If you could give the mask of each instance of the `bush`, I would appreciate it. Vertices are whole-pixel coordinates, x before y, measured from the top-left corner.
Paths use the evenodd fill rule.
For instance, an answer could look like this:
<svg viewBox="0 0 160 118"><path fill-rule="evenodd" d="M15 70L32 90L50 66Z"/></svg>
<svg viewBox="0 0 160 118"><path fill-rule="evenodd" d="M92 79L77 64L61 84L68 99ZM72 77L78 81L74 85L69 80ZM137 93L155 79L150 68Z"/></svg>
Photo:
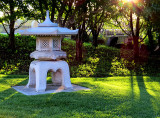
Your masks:
<svg viewBox="0 0 160 118"><path fill-rule="evenodd" d="M153 44L154 50L156 48L157 44L158 34L157 36L156 32L152 32L154 33L152 34L154 38L153 39ZM148 36L144 39L144 44L147 45L148 48L150 49L152 46L150 44Z"/></svg>
<svg viewBox="0 0 160 118"><path fill-rule="evenodd" d="M35 50L35 37L31 36L22 36L18 34L15 36L15 40L16 50L14 52L9 49L8 48L9 44L8 35L6 35L0 34L0 59L1 57L0 66L0 73L11 73L20 74L28 72L30 62L34 60L32 58L31 60L29 54Z"/></svg>
<svg viewBox="0 0 160 118"><path fill-rule="evenodd" d="M120 57L120 50L115 48L106 46L104 45L100 45L96 48L95 48L90 44L92 43L83 43L83 60L80 62L76 61L75 57L76 55L76 43L74 40L70 40L66 38L62 41L62 50L67 52L67 59L64 60L69 64L70 68L70 71L71 77L84 76L88 76L86 77L93 76L99 77L110 76L117 76L138 75L142 75L147 74L152 75L159 75L158 70L160 65L160 61L156 61L152 59L150 59L144 63L135 62L131 60L129 61L126 60ZM17 35L15 36L16 42L16 51L14 52L7 48L9 43L7 35L2 35L1 33L0 38L0 69L0 73L11 74L28 74L29 66L31 62L34 60L29 57L30 53L34 51L36 47L36 42L35 37L31 36L25 36ZM122 54L127 54L132 52L125 52Z"/></svg>

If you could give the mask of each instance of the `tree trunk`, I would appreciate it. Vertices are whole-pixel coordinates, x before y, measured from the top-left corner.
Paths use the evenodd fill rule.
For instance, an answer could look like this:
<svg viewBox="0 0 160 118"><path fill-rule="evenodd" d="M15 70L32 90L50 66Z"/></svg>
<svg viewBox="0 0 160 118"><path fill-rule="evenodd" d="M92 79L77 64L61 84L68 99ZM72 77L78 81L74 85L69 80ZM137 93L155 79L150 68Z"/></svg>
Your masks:
<svg viewBox="0 0 160 118"><path fill-rule="evenodd" d="M58 18L57 17L57 22L61 28L62 26L62 17L63 11L59 11Z"/></svg>
<svg viewBox="0 0 160 118"><path fill-rule="evenodd" d="M160 35L159 33L158 40L158 46L156 50L156 53L159 54L160 54Z"/></svg>
<svg viewBox="0 0 160 118"><path fill-rule="evenodd" d="M136 61L139 58L139 41L138 40L139 40L139 30L141 30L139 29L139 21L140 21L140 19L139 16L137 16L137 20L136 20L136 32L135 35L133 35L133 41L134 41L134 58ZM134 29L132 29L132 31L133 33L132 34L134 34ZM132 21L132 23L134 22ZM132 24L132 25L134 25ZM133 28L133 27L132 27ZM136 35L136 36L135 36Z"/></svg>
<svg viewBox="0 0 160 118"><path fill-rule="evenodd" d="M62 27L64 27L66 23L68 18L69 18L69 14L71 11L71 7L69 7L69 9L66 14L62 24Z"/></svg>
<svg viewBox="0 0 160 118"><path fill-rule="evenodd" d="M136 25L136 36L139 37L140 28L139 30L140 26L139 27L140 24L140 22L139 24L140 20L139 16L137 16Z"/></svg>
<svg viewBox="0 0 160 118"><path fill-rule="evenodd" d="M62 26L62 18L64 11L65 5L62 1L60 9L58 11L58 15L57 22L61 28ZM65 1L64 0L64 2L65 2Z"/></svg>
<svg viewBox="0 0 160 118"><path fill-rule="evenodd" d="M43 5L42 0L39 0L39 5L42 16L42 19L44 22L45 18L45 14L43 12L43 8L42 3Z"/></svg>
<svg viewBox="0 0 160 118"><path fill-rule="evenodd" d="M92 33L93 37L93 44L96 48L98 45L98 36L96 32L97 31L93 31Z"/></svg>
<svg viewBox="0 0 160 118"><path fill-rule="evenodd" d="M52 4L51 17L51 21L54 22L54 18L56 5L56 1L54 0L52 0Z"/></svg>
<svg viewBox="0 0 160 118"><path fill-rule="evenodd" d="M152 32L150 27L147 32L148 37L149 39L149 43L150 45L149 50L151 51L151 55L152 54L154 50L153 41L153 37Z"/></svg>
<svg viewBox="0 0 160 118"><path fill-rule="evenodd" d="M9 47L13 50L11 51L15 51L15 41L14 32L15 34L14 26L15 22L13 21L11 21L10 24L9 28L10 28L9 38L10 42Z"/></svg>
<svg viewBox="0 0 160 118"><path fill-rule="evenodd" d="M158 45L160 48L160 35L159 33L158 40Z"/></svg>
<svg viewBox="0 0 160 118"><path fill-rule="evenodd" d="M10 44L9 45L10 49L12 49L12 51L15 51L15 39L14 35L15 29L14 30L15 20L14 11L14 7L15 7L13 3L13 0L11 0L9 5L10 7L10 11L11 17L9 27L10 30L9 35Z"/></svg>
<svg viewBox="0 0 160 118"><path fill-rule="evenodd" d="M82 40L78 39L76 41L76 60L80 62L82 59Z"/></svg>
<svg viewBox="0 0 160 118"><path fill-rule="evenodd" d="M133 24L133 20L132 16L133 18L132 14L132 10L130 10L130 23L131 35L134 36L134 31Z"/></svg>
<svg viewBox="0 0 160 118"><path fill-rule="evenodd" d="M139 42L138 41L139 37L135 36L133 37L134 45L134 58L135 60L139 58Z"/></svg>
<svg viewBox="0 0 160 118"><path fill-rule="evenodd" d="M44 2L45 9L48 10L49 10L47 1L46 0L42 1Z"/></svg>

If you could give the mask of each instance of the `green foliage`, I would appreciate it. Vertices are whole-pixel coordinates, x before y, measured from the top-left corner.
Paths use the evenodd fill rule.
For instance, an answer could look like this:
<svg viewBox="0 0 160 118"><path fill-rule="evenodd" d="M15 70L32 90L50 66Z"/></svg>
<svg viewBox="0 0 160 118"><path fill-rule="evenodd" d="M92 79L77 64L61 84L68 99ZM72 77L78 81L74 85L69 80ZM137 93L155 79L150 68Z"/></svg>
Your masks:
<svg viewBox="0 0 160 118"><path fill-rule="evenodd" d="M75 58L76 54L76 41L65 38L62 42L62 50L67 52L67 59L64 60L69 64L70 68L70 73L72 77L78 77L76 76L83 77L87 77L91 76L95 77L114 76L118 76L137 75L159 75L158 71L160 62L155 60L154 61L150 61L154 59L151 59L147 62L139 63L132 61L128 61L120 57L120 50L115 48L106 46L104 45L100 45L96 48L93 47L91 43L83 43L83 58L82 62L78 62ZM6 35L2 35L1 33L0 38L0 56L1 60L0 63L0 73L9 74L13 73L16 74L28 74L29 64L34 60L29 57L30 53L34 51L36 47L35 41L35 37L31 36L22 36L18 34L15 36L16 40L16 50L17 51L13 52L9 49L7 49L8 43L8 36ZM127 49L127 53L131 52Z"/></svg>
<svg viewBox="0 0 160 118"><path fill-rule="evenodd" d="M116 75L121 76L130 75L130 71L129 70L125 65L125 63L123 63L123 60L120 60L120 61L116 58L115 57L112 61L111 65L112 65L111 69L110 70L110 74L115 76Z"/></svg>
<svg viewBox="0 0 160 118"><path fill-rule="evenodd" d="M99 63L99 58L95 58L89 57L87 61L86 59L87 63L86 64L82 64L78 66L78 68L76 72L77 73L76 76L87 76L85 77L93 76L95 73L97 67L98 61Z"/></svg>
<svg viewBox="0 0 160 118"><path fill-rule="evenodd" d="M119 50L112 48L101 45L100 45L96 48L93 47L89 45L86 45L85 47L84 56L83 54L84 58L82 64L79 64L79 65L75 73L76 73L76 76L101 76L99 77L104 76L108 76L109 74L109 72L111 65L110 61L115 57L119 55Z"/></svg>
<svg viewBox="0 0 160 118"><path fill-rule="evenodd" d="M29 8L29 4L26 4L26 2L21 0L1 0L0 5L0 11L3 12L3 16L1 17L0 18L0 22L2 23L6 22L4 23L9 23L10 21L14 21L14 23L17 19L22 18L29 16L29 11L31 11L27 8Z"/></svg>
<svg viewBox="0 0 160 118"><path fill-rule="evenodd" d="M29 54L35 50L36 43L35 45L35 37L31 36L22 36L18 34L15 36L16 42L16 48L15 52L7 48L9 46L8 35L4 35L0 34L0 52L1 50L0 59L1 57L0 66L0 72L3 73L26 73L28 70L30 62L34 59L30 59L29 55L31 55Z"/></svg>
<svg viewBox="0 0 160 118"><path fill-rule="evenodd" d="M158 36L156 32L152 32L153 38L153 46L151 46L150 41L149 43L149 38L147 36L144 40L144 44L145 44L150 48L151 47L156 47L157 46L157 42Z"/></svg>
<svg viewBox="0 0 160 118"><path fill-rule="evenodd" d="M76 47L76 42L74 40L70 40L66 38L64 38L62 42L62 50L67 52L67 60L66 60L68 64L69 62L69 65L74 65L75 61L75 59L76 53L75 55Z"/></svg>
<svg viewBox="0 0 160 118"><path fill-rule="evenodd" d="M15 64L17 65L12 64L8 64L6 60L4 63L4 66L1 68L0 73L5 74L12 74L12 72L18 71L18 65L19 67L20 63Z"/></svg>

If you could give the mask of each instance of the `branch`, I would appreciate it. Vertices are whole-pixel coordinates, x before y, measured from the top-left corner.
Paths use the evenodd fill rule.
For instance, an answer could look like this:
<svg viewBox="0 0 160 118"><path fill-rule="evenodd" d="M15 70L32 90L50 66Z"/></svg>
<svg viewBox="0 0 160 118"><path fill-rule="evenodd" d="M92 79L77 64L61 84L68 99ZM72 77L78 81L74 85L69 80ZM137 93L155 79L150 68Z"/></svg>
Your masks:
<svg viewBox="0 0 160 118"><path fill-rule="evenodd" d="M62 25L65 26L67 20L71 12L71 7L69 7L69 10L66 10L65 8L66 13L67 12L63 21Z"/></svg>
<svg viewBox="0 0 160 118"><path fill-rule="evenodd" d="M140 22L139 24L140 20L139 16L137 16L136 25L136 36L139 36L139 31L140 33L139 29L140 30L139 26Z"/></svg>
<svg viewBox="0 0 160 118"><path fill-rule="evenodd" d="M128 22L130 21L126 15L124 15L124 16Z"/></svg>
<svg viewBox="0 0 160 118"><path fill-rule="evenodd" d="M63 2L61 1L59 1L61 5L61 7L57 6L56 7L56 8L59 13L62 7L63 9L62 5L63 7Z"/></svg>
<svg viewBox="0 0 160 118"><path fill-rule="evenodd" d="M144 38L140 38L141 40L139 43L143 42L144 40L147 36L147 33L146 36Z"/></svg>
<svg viewBox="0 0 160 118"><path fill-rule="evenodd" d="M103 17L104 15L104 11L103 11L100 17L97 22L99 23L101 19L102 23L104 19Z"/></svg>
<svg viewBox="0 0 160 118"><path fill-rule="evenodd" d="M9 16L9 13L4 9L3 9L5 13Z"/></svg>
<svg viewBox="0 0 160 118"><path fill-rule="evenodd" d="M142 27L143 25L143 21L140 26L139 31Z"/></svg>
<svg viewBox="0 0 160 118"><path fill-rule="evenodd" d="M7 12L6 4L4 2L1 2L0 4L2 5L0 7L3 8L1 10L3 13L6 13L9 16L9 13ZM2 7L1 7L2 6Z"/></svg>
<svg viewBox="0 0 160 118"><path fill-rule="evenodd" d="M131 35L127 33L122 27L117 19L116 18L116 23L117 21L118 25L125 34L129 35Z"/></svg>
<svg viewBox="0 0 160 118"><path fill-rule="evenodd" d="M6 28L3 23L2 21L2 23L3 27L7 34L9 35L9 34Z"/></svg>
<svg viewBox="0 0 160 118"><path fill-rule="evenodd" d="M22 25L26 23L28 20L27 20L23 22L16 28L13 29L15 30L19 29Z"/></svg>
<svg viewBox="0 0 160 118"><path fill-rule="evenodd" d="M130 25L132 36L136 35L134 33L133 23L132 10L130 12Z"/></svg>
<svg viewBox="0 0 160 118"><path fill-rule="evenodd" d="M104 25L103 22L101 22L98 28L98 30L97 35L98 35L103 25Z"/></svg>
<svg viewBox="0 0 160 118"><path fill-rule="evenodd" d="M140 31L140 32L144 32L146 29L147 28L142 28L141 26Z"/></svg>

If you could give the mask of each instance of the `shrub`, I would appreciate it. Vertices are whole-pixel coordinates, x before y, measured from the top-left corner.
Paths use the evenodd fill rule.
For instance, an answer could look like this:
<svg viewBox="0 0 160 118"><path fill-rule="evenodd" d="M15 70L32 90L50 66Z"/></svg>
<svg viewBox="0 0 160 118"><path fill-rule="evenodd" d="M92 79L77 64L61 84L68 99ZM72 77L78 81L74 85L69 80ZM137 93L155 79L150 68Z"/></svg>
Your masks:
<svg viewBox="0 0 160 118"><path fill-rule="evenodd" d="M30 59L30 57L29 56L31 52L35 50L35 37L31 36L22 36L18 34L15 36L15 40L16 50L14 52L9 49L8 48L9 42L8 35L0 34L0 59L1 57L0 66L0 72L3 73L17 73L15 74L22 73L28 73L29 66L30 62L34 59Z"/></svg>
<svg viewBox="0 0 160 118"><path fill-rule="evenodd" d="M67 59L64 60L69 64L70 68L70 71L71 77L84 76L94 76L98 77L111 76L115 76L136 75L142 75L146 74L155 75L159 75L158 71L160 71L159 68L160 63L159 62L152 59L149 59L149 61L144 63L135 62L130 60L131 61L127 61L126 59L121 58L120 54L120 50L115 48L106 46L104 45L100 45L96 48L91 45L91 43L83 43L83 60L80 62L76 61L75 57L76 55L76 43L74 40L70 40L66 38L62 41L62 50L67 52ZM36 41L34 36L25 36L17 35L15 36L16 42L16 51L14 52L7 48L9 43L7 35L4 35L0 34L0 73L11 74L11 73L18 74L28 74L29 64L34 60L29 57L30 53L34 51L36 47ZM128 51L129 52L125 52L122 54L127 55L128 53L132 53Z"/></svg>

